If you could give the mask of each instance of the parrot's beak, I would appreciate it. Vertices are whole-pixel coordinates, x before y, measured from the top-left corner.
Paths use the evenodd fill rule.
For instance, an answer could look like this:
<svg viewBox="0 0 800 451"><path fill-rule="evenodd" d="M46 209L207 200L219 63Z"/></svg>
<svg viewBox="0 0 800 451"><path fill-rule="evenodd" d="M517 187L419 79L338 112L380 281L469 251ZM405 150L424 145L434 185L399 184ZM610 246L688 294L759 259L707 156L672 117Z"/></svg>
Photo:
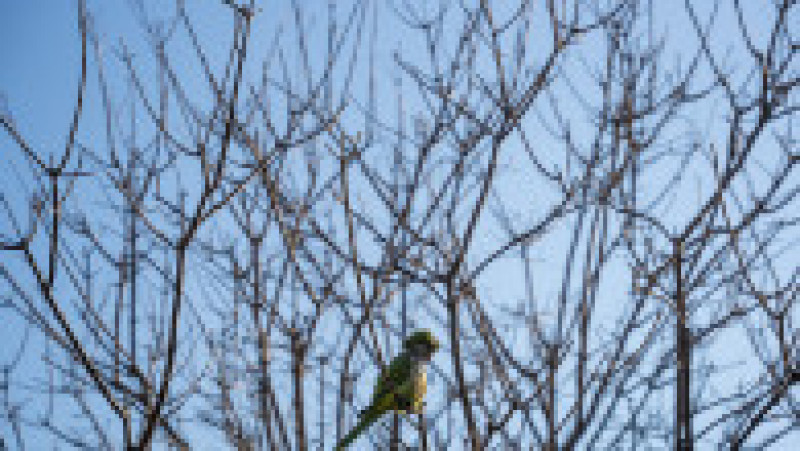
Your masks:
<svg viewBox="0 0 800 451"><path fill-rule="evenodd" d="M429 354L429 358L433 358L431 357L437 352L440 347L440 343L439 342L435 337L431 337L431 340L428 347Z"/></svg>

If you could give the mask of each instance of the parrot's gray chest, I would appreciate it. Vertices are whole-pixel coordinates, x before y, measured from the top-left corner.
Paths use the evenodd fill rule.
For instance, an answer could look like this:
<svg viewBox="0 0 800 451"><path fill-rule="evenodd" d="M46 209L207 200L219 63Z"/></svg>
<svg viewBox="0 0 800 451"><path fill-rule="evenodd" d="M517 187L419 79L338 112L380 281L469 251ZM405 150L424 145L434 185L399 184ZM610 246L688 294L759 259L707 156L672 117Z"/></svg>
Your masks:
<svg viewBox="0 0 800 451"><path fill-rule="evenodd" d="M427 362L414 362L412 370L412 381L414 397L412 410L417 413L421 413L424 402L424 398L427 390L427 374L428 366Z"/></svg>

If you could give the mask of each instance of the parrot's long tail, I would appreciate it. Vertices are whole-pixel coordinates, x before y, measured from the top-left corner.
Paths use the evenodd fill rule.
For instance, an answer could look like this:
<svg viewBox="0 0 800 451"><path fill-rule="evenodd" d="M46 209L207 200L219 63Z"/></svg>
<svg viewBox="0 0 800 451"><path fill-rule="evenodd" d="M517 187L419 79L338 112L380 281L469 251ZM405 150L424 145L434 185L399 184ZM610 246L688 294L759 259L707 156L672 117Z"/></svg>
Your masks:
<svg viewBox="0 0 800 451"><path fill-rule="evenodd" d="M379 409L377 409L374 405L364 410L356 426L347 434L343 437L334 449L334 451L343 451L350 445L366 430L380 417Z"/></svg>

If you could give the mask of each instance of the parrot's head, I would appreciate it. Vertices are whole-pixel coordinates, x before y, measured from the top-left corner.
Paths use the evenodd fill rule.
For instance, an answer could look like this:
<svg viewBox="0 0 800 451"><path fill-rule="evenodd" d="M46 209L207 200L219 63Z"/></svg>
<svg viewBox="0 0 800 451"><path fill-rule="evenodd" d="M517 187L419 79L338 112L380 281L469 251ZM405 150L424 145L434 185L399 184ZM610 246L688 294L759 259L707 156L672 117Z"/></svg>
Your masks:
<svg viewBox="0 0 800 451"><path fill-rule="evenodd" d="M404 349L412 355L427 361L431 359L433 355L438 349L440 345L435 336L428 330L418 330L411 334L404 342Z"/></svg>

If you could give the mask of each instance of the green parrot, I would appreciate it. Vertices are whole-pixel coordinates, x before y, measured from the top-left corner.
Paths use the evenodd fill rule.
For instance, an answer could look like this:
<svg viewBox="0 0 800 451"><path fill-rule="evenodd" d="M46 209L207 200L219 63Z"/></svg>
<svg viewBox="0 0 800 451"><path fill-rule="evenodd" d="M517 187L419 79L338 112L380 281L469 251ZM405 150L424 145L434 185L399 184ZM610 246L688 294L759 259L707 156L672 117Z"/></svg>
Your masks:
<svg viewBox="0 0 800 451"><path fill-rule="evenodd" d="M359 420L354 428L344 437L334 449L338 451L343 450L351 444L366 430L384 414L390 411L405 413L409 411L421 414L427 386L427 366L433 355L439 349L439 342L429 330L419 330L410 335L403 344L403 351L393 359L391 363L381 371L369 406L360 413Z"/></svg>

